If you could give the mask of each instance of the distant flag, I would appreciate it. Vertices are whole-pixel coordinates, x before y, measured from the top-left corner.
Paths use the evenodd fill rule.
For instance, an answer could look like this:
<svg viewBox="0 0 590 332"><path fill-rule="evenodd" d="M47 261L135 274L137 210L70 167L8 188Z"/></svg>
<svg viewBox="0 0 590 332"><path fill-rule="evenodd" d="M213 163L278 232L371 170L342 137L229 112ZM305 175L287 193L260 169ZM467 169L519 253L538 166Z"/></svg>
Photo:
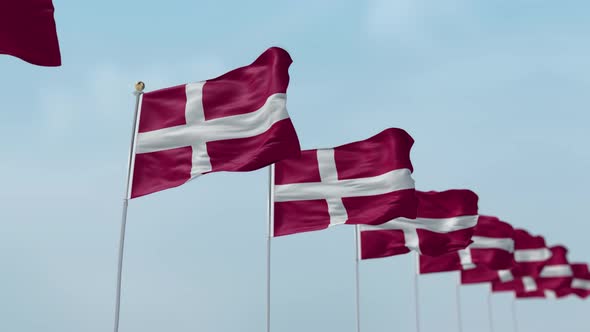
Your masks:
<svg viewBox="0 0 590 332"><path fill-rule="evenodd" d="M378 258L408 253L411 249L424 255L437 256L466 248L472 242L471 238L478 220L478 196L470 190L450 190L441 192L415 192L418 199L418 211L416 219L398 218L377 226L360 226L361 258L365 259Z"/></svg>
<svg viewBox="0 0 590 332"><path fill-rule="evenodd" d="M514 264L513 254L514 250L514 228L509 224L501 221L496 217L479 215L477 224L474 229L474 233L471 239L474 242L464 249L436 257L420 255L420 273L431 273L472 269L478 267L483 267L495 270L511 268Z"/></svg>
<svg viewBox="0 0 590 332"><path fill-rule="evenodd" d="M544 238L540 236L533 236L526 231L521 229L515 229L514 236L514 244L515 248L514 255L515 266L510 269L495 270L484 267L477 267L474 269L463 270L461 273L461 283L466 284L478 283L496 281L512 281L515 277L526 276L537 276L543 266L551 256L551 252L547 247Z"/></svg>
<svg viewBox="0 0 590 332"><path fill-rule="evenodd" d="M579 263L574 263L570 265L573 273L573 278L570 286L568 287L562 288L555 290L555 295L559 298L564 297L570 295L575 295L581 298L586 298L590 296L590 272L587 264Z"/></svg>
<svg viewBox="0 0 590 332"><path fill-rule="evenodd" d="M546 297L545 290L554 290L562 288L569 287L571 283L573 274L567 258L567 249L562 246L554 246L550 248L551 257L547 259L538 275L530 275L526 274L519 277L514 280L506 282L501 282L497 281L492 283L492 291L496 292L507 291L515 291L518 297Z"/></svg>
<svg viewBox="0 0 590 332"><path fill-rule="evenodd" d="M416 201L414 183L411 174L413 169L410 159L410 150L414 141L404 130L391 128L384 131L368 139L332 148L301 151L301 157L279 161L275 166L274 209L274 225L273 236L278 236L324 229L338 224L380 224L398 217L407 217L412 218L416 216Z"/></svg>
<svg viewBox="0 0 590 332"><path fill-rule="evenodd" d="M4 0L0 2L0 54L12 55L30 63L41 66L61 66L61 58L58 40L54 18L54 8L51 0Z"/></svg>
<svg viewBox="0 0 590 332"><path fill-rule="evenodd" d="M286 94L289 81L288 69L292 61L288 53L281 48L273 47L264 52L250 65L233 70L217 78L197 83L192 83L145 93L142 98L136 143L131 193L132 198L179 186L203 174L222 171L242 172L256 170L286 158L298 157L300 153L299 141L286 108Z"/></svg>

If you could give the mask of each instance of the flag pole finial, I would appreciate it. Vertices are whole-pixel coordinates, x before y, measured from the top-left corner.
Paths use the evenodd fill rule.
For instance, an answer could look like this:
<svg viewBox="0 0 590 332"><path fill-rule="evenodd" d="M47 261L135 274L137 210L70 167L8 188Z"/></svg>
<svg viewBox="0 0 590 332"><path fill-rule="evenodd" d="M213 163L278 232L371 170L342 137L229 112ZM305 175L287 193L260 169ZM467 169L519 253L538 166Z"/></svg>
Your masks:
<svg viewBox="0 0 590 332"><path fill-rule="evenodd" d="M135 84L135 88L136 92L141 92L143 91L145 87L145 83L141 81L139 81Z"/></svg>

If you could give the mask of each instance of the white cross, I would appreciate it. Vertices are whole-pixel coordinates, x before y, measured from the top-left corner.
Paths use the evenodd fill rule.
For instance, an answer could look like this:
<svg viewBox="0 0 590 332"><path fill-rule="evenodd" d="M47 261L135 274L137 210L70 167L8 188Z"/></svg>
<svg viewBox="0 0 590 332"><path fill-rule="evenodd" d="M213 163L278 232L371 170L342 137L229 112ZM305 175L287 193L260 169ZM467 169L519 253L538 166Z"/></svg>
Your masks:
<svg viewBox="0 0 590 332"><path fill-rule="evenodd" d="M496 273L498 273L498 277L501 282L508 282L514 280L514 277L510 270L500 270Z"/></svg>
<svg viewBox="0 0 590 332"><path fill-rule="evenodd" d="M525 292L532 292L537 290L538 289L537 285L535 281L532 277L528 276L524 276L526 277L522 277L522 281L524 288Z"/></svg>
<svg viewBox="0 0 590 332"><path fill-rule="evenodd" d="M535 249L522 249L514 250L514 257L516 262L539 262L544 261L550 258L552 254L548 248L539 248ZM510 270L498 270L498 277L502 282L506 282L514 280L514 276L512 274Z"/></svg>
<svg viewBox="0 0 590 332"><path fill-rule="evenodd" d="M469 248L462 249L458 251L460 262L461 265L464 270L472 269L476 268L476 266L473 262L473 261L470 248L468 247Z"/></svg>
<svg viewBox="0 0 590 332"><path fill-rule="evenodd" d="M514 252L514 257L516 262L537 262L544 261L550 258L552 255L551 251L547 248L538 248L536 249L519 249Z"/></svg>
<svg viewBox="0 0 590 332"><path fill-rule="evenodd" d="M203 86L207 83L205 82L187 84L185 89L187 100L185 110L186 124L137 134L136 154L155 152L190 146L192 150L192 160L191 179L211 170L211 164L206 145L207 142L232 139L253 137L261 134L270 129L273 124L289 117L286 107L286 95L282 93L272 94L262 107L256 111L248 113L209 120L205 120L203 105Z"/></svg>
<svg viewBox="0 0 590 332"><path fill-rule="evenodd" d="M573 279L571 287L575 289L579 289L586 290L590 291L590 280L580 279L576 279Z"/></svg>
<svg viewBox="0 0 590 332"><path fill-rule="evenodd" d="M405 246L414 251L420 253L419 238L417 232L418 229L422 229L437 233L446 233L474 227L477 223L478 215L472 215L470 216L462 216L447 218L420 218L414 219L402 218L398 218L380 225L360 225L361 231L390 230L399 230L403 231L405 242Z"/></svg>
<svg viewBox="0 0 590 332"><path fill-rule="evenodd" d="M557 297L556 293L554 292L556 291L550 290L544 290L544 294L546 298L552 299L556 299Z"/></svg>
<svg viewBox="0 0 590 332"><path fill-rule="evenodd" d="M563 277L568 277L573 276L573 272L570 265L568 264L562 264L558 265L548 265L544 266L540 274L540 277L544 278Z"/></svg>
<svg viewBox="0 0 590 332"><path fill-rule="evenodd" d="M321 181L325 183L334 183L338 182L338 176L333 149L319 149L317 153L318 164ZM327 204L330 217L330 226L332 226L345 223L348 219L348 215L341 198L337 197L331 197L326 199Z"/></svg>
<svg viewBox="0 0 590 332"><path fill-rule="evenodd" d="M465 249L459 250L458 252L463 269L472 269L476 267L472 260L471 249L499 249L504 250L510 252L514 252L514 243L513 239L509 238L496 238L480 236L473 236L472 239L473 243L469 245L469 247Z"/></svg>
<svg viewBox="0 0 590 332"><path fill-rule="evenodd" d="M373 177L339 180L334 154L334 149L319 149L316 153L320 175L321 182L296 183L291 184L275 185L275 191L274 198L275 202L299 201L304 200L318 200L323 199L327 201L330 218L330 226L346 223L348 217L347 212L342 202L342 197L354 197L380 195L399 190L415 188L414 181L411 177L411 173L409 169L398 169Z"/></svg>

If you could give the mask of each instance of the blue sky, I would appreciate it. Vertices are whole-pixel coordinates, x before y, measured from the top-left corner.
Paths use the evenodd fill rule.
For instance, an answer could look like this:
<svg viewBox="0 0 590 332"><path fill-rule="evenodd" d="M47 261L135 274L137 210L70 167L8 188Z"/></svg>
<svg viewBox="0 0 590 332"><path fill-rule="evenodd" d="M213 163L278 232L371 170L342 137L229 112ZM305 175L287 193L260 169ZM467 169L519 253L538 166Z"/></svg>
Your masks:
<svg viewBox="0 0 590 332"><path fill-rule="evenodd" d="M0 57L1 141L0 188L0 331L106 332L112 329L119 225L134 99L132 93L134 81L145 80L148 90L210 78L251 62L269 46L287 48L293 59L288 107L304 148L333 146L369 137L387 127L404 128L417 140L412 152L417 188L427 191L469 187L480 195L480 211L545 236L549 243L569 246L571 261L590 261L587 215L590 161L588 95L590 88L589 3L581 1L554 2L533 0L468 1L378 0L360 2L332 1L233 1L54 1L64 67L43 69L6 56ZM266 169L251 173L207 175L182 187L135 200L130 202L120 331L260 331L264 329L266 205ZM354 331L354 235L351 226L281 238L273 241L273 331ZM361 306L363 331L410 331L414 328L412 286L413 256L361 262ZM520 332L586 331L590 303L568 298L560 301L519 301ZM456 275L451 273L420 277L423 331L456 331L454 303ZM472 286L461 289L465 331L485 331L487 286ZM494 295L494 315L497 331L510 331L510 295Z"/></svg>

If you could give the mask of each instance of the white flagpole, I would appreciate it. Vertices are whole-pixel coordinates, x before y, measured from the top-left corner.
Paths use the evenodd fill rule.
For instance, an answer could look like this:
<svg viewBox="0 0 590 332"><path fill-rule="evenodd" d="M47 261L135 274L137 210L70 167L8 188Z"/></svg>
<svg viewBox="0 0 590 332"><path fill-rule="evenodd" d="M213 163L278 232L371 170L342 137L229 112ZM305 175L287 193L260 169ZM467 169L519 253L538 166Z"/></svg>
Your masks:
<svg viewBox="0 0 590 332"><path fill-rule="evenodd" d="M513 322L514 332L518 332L518 325L516 307L516 300L517 299L513 298L512 303L512 314Z"/></svg>
<svg viewBox="0 0 590 332"><path fill-rule="evenodd" d="M274 234L274 164L269 165L269 174L268 178L269 180L268 203L268 225L267 248L267 261L266 290L266 331L270 332L271 326L271 241Z"/></svg>
<svg viewBox="0 0 590 332"><path fill-rule="evenodd" d="M492 297L492 292L489 292L488 295L488 302L487 300L488 308L488 312L489 322L490 332L494 332L493 317Z"/></svg>
<svg viewBox="0 0 590 332"><path fill-rule="evenodd" d="M360 230L358 225L355 225L355 240L356 244L355 251L355 268L356 290L356 324L357 332L361 332L360 315L360 280L359 271L360 249L360 239L359 234Z"/></svg>
<svg viewBox="0 0 590 332"><path fill-rule="evenodd" d="M415 256L415 263L414 284L415 308L415 319L416 332L420 332L420 320L419 299L419 284L418 280L419 272L419 254L416 252L414 252Z"/></svg>
<svg viewBox="0 0 590 332"><path fill-rule="evenodd" d="M461 298L460 287L461 283L460 274L457 274L458 277L456 285L456 304L457 320L458 332L462 332L463 328L462 324L461 305Z"/></svg>
<svg viewBox="0 0 590 332"><path fill-rule="evenodd" d="M135 84L135 90L134 94L136 97L136 101L132 132L127 169L127 175L125 195L123 201L122 215L121 224L119 244L118 257L117 288L116 289L115 315L114 322L114 332L118 332L119 328L121 291L122 279L123 256L124 252L124 245L126 225L127 218L128 202L130 195L132 166L134 159L135 145L135 141L137 133L137 128L139 109L142 94L145 87L144 83L140 81Z"/></svg>

